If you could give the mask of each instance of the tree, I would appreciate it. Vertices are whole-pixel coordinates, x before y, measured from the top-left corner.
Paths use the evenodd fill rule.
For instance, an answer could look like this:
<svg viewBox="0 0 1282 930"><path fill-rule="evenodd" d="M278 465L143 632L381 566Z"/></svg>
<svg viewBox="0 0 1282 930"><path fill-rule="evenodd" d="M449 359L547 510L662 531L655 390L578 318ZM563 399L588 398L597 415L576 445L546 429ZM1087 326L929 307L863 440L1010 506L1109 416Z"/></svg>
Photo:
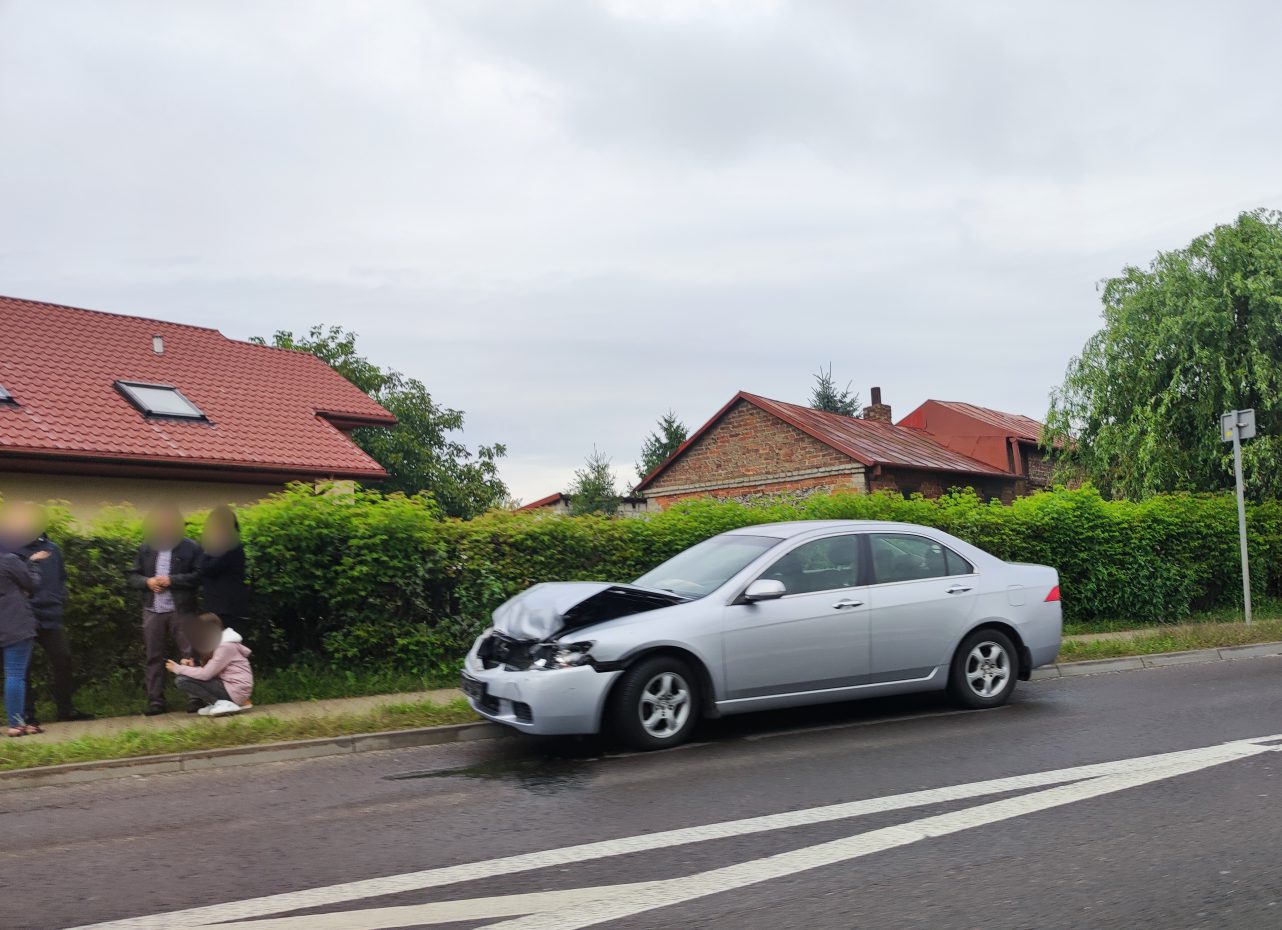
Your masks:
<svg viewBox="0 0 1282 930"><path fill-rule="evenodd" d="M318 357L395 415L399 422L395 428L367 427L354 429L351 438L389 472L382 488L408 494L431 493L447 515L466 518L478 515L508 499L508 490L498 474L497 461L507 453L504 445L481 446L474 453L448 435L463 428L464 412L436 405L423 383L392 369L383 369L357 353L356 333L317 325L301 338L290 331L277 331L269 343L277 347L305 351ZM256 337L253 342L268 344L266 340Z"/></svg>
<svg viewBox="0 0 1282 930"><path fill-rule="evenodd" d="M570 498L571 515L601 514L612 515L617 511L620 502L610 458L593 447L592 453L586 458L584 467L575 471L575 479L570 489L566 492Z"/></svg>
<svg viewBox="0 0 1282 930"><path fill-rule="evenodd" d="M1258 499L1282 493L1282 213L1258 209L1193 240L1187 248L1159 254L1147 269L1129 266L1102 285L1104 327L1088 340L1081 354L1070 362L1062 386L1052 394L1045 441L1071 442L1084 473L1106 493L1133 499L1165 491L1205 491L1233 487L1231 449L1217 435L1220 414L1232 409L1255 408L1260 435L1243 446L1248 490Z"/></svg>
<svg viewBox="0 0 1282 930"><path fill-rule="evenodd" d="M643 443L640 460L636 464L636 470L639 480L643 479L660 464L668 458L688 437L688 430L671 409L659 419L656 431L647 436Z"/></svg>
<svg viewBox="0 0 1282 930"><path fill-rule="evenodd" d="M814 375L816 384L812 389L809 406L814 409L852 417L859 416L859 395L851 393L849 381L845 389L838 389L832 375L832 367L831 362L826 370L822 368Z"/></svg>

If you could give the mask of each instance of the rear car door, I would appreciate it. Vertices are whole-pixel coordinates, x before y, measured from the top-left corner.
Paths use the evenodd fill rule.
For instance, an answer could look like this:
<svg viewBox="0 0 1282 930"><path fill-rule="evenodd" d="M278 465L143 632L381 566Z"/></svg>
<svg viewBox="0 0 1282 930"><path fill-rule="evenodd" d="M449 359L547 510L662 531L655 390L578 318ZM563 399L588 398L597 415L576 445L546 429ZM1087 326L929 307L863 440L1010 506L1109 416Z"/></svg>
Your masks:
<svg viewBox="0 0 1282 930"><path fill-rule="evenodd" d="M866 587L862 584L857 536L841 534L808 541L781 556L757 577L782 581L786 594L777 600L732 604L726 608L723 639L727 698L732 700L853 686L867 682L869 657L868 602Z"/></svg>
<svg viewBox="0 0 1282 930"><path fill-rule="evenodd" d="M934 539L910 533L871 533L867 535L872 584L869 589L871 650L870 681L876 683L926 678L932 669L951 660L952 652L975 606L979 579L972 564Z"/></svg>

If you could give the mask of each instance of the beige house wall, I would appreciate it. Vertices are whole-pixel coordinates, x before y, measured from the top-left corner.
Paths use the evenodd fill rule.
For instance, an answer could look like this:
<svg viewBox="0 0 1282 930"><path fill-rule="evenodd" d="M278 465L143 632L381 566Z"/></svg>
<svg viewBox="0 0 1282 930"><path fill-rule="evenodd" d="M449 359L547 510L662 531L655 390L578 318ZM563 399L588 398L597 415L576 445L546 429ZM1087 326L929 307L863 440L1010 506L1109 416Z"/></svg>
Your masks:
<svg viewBox="0 0 1282 930"><path fill-rule="evenodd" d="M81 523L91 522L104 507L127 505L143 512L161 504L177 506L185 512L206 510L218 504L243 505L255 502L283 488L282 484L254 484L155 479L138 479L0 472L0 500L28 500L37 502L62 501L67 503L74 519Z"/></svg>

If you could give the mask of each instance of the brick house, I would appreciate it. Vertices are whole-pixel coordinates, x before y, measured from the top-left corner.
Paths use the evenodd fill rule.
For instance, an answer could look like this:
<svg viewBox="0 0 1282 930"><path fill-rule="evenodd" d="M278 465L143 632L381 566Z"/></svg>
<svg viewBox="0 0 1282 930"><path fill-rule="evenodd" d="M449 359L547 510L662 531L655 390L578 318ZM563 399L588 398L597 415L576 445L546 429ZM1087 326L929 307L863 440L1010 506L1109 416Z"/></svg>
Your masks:
<svg viewBox="0 0 1282 930"><path fill-rule="evenodd" d="M90 518L105 505L130 504L143 509L167 502L188 510L255 501L293 481L376 481L387 476L383 468L353 442L349 434L355 427L396 425L394 416L312 354L232 340L213 329L0 297L0 498L67 501L75 518Z"/></svg>
<svg viewBox="0 0 1282 930"><path fill-rule="evenodd" d="M1052 482L1053 466L1040 445L1044 425L1031 418L961 402L928 400L899 421L898 425L924 431L943 446L1016 476L1017 494L1023 494L1046 487Z"/></svg>
<svg viewBox="0 0 1282 930"><path fill-rule="evenodd" d="M642 480L634 492L645 496L652 509L664 508L682 499L708 496L737 499L779 494L803 496L814 492L849 489L865 493L892 491L936 497L955 487L973 487L982 497L1012 500L1020 491L1020 476L1000 464L985 461L949 447L924 430L893 423L890 406L882 403L879 388L872 389L872 401L860 419L829 413L740 391L672 455Z"/></svg>

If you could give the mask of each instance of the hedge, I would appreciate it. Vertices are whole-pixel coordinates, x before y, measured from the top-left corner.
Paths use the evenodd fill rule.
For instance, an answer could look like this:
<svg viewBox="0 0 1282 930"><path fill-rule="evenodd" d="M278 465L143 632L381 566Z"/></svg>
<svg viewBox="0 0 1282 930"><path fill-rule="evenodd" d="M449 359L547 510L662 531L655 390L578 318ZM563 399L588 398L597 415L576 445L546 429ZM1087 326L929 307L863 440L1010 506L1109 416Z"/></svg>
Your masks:
<svg viewBox="0 0 1282 930"><path fill-rule="evenodd" d="M834 518L895 520L934 526L961 537L1006 560L1048 563L1060 571L1066 616L1071 619L1122 618L1140 623L1178 620L1197 610L1241 606L1235 504L1231 495L1165 495L1138 502L1104 500L1093 488L1047 491L1005 505L981 502L972 492L956 492L938 500L838 493L791 502L742 503L693 500L642 520L495 512L467 522L444 519L431 499L374 493L328 494L298 485L240 512L255 598L254 616L247 634L260 667L280 668L302 661L358 670L393 665L433 675L449 672L496 605L529 585L546 580L628 580L701 539L731 528L777 520ZM116 512L86 530L75 527L63 514L50 533L65 548L71 591L67 622L82 675L140 677L141 657L137 595L125 587L125 575L141 532L137 515ZM1254 590L1261 595L1282 593L1282 504L1268 501L1250 508ZM197 536L202 516L196 515L188 529Z"/></svg>

